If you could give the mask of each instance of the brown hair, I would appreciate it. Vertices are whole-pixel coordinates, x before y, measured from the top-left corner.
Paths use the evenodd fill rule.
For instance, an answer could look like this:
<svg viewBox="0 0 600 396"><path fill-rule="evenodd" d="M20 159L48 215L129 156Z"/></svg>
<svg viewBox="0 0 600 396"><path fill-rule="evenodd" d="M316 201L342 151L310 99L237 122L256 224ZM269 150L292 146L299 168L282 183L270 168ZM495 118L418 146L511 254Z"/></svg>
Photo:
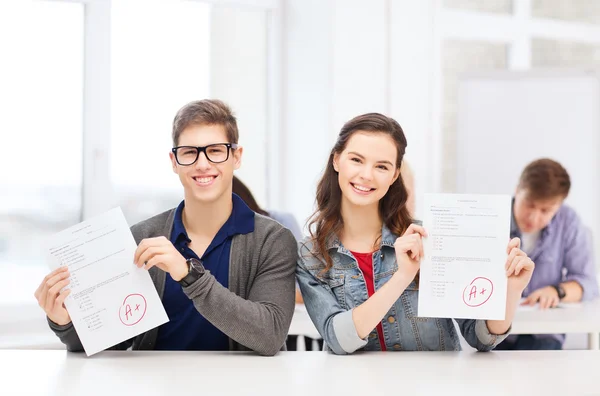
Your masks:
<svg viewBox="0 0 600 396"><path fill-rule="evenodd" d="M527 191L528 197L534 200L544 200L558 198L556 197L566 198L569 192L571 184L569 175L564 167L559 163L553 160L547 158L543 158L535 161L526 166L521 175L519 182L518 188Z"/></svg>
<svg viewBox="0 0 600 396"><path fill-rule="evenodd" d="M338 235L343 228L343 221L341 215L341 192L337 173L333 167L334 155L342 153L353 134L359 131L363 131L386 134L394 140L397 149L396 170L400 169L407 144L406 138L400 125L393 119L378 113L368 113L354 118L346 123L342 128L335 144L331 151L324 173L317 186L316 203L317 208L309 220L309 229L314 248L312 253L317 257L323 258L325 262L324 274L334 265L326 247L329 238ZM407 191L403 183L402 177L398 177L383 198L379 202L379 213L385 225L396 235L401 236L412 222L412 220L406 206L407 198Z"/></svg>
<svg viewBox="0 0 600 396"><path fill-rule="evenodd" d="M403 160L400 172L404 184L408 194L406 206L408 211L411 216L413 216L415 212L415 187L414 174L411 168L407 162Z"/></svg>
<svg viewBox="0 0 600 396"><path fill-rule="evenodd" d="M269 216L268 212L262 209L258 204L252 194L249 188L239 179L235 176L233 176L232 188L232 192L239 196L246 204L249 208L255 212L265 216Z"/></svg>
<svg viewBox="0 0 600 396"><path fill-rule="evenodd" d="M236 119L229 106L220 100L212 99L205 99L198 101L192 101L181 108L177 113L173 121L172 138L174 147L178 145L179 138L182 132L191 125L222 125L225 129L229 141L224 143L238 143L239 135Z"/></svg>

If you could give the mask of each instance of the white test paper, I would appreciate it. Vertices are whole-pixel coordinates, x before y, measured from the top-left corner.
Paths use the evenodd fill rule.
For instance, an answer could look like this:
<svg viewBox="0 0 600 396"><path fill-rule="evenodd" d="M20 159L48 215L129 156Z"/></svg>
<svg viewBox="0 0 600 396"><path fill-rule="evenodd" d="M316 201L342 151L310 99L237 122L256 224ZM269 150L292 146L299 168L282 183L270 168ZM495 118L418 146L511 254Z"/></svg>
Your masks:
<svg viewBox="0 0 600 396"><path fill-rule="evenodd" d="M50 238L48 251L51 270L61 266L69 266L71 293L64 302L88 357L169 321L164 308L147 270L135 266L133 262L136 244L120 208L116 208L105 213L62 231Z"/></svg>
<svg viewBox="0 0 600 396"><path fill-rule="evenodd" d="M425 256L421 263L419 288L418 313L419 317L432 317L501 320L505 319L507 284L505 265L508 257L506 251L510 239L511 197L506 195L430 194L425 194L423 225L429 236L423 240Z"/></svg>

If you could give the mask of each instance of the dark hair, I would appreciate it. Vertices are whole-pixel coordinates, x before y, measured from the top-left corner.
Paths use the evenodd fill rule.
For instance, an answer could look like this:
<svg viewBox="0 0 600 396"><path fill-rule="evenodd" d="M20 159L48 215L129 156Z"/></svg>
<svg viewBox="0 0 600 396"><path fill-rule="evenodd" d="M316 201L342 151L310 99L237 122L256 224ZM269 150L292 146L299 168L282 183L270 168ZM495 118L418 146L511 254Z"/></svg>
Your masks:
<svg viewBox="0 0 600 396"><path fill-rule="evenodd" d="M317 208L309 220L309 229L313 245L313 254L324 259L325 263L325 268L323 272L327 272L334 264L326 248L329 239L339 234L343 227L343 222L341 214L341 191L338 179L338 175L333 166L334 156L343 152L354 133L361 131L386 134L394 140L397 150L397 157L395 167L399 172L407 144L406 138L400 125L393 119L378 113L368 113L354 118L346 123L342 128L335 144L331 151L325 170L317 186L316 204ZM406 207L407 198L408 194L400 175L390 187L388 191L379 203L379 213L385 225L396 235L401 236L411 223L412 219ZM381 234L375 244L380 242Z"/></svg>
<svg viewBox="0 0 600 396"><path fill-rule="evenodd" d="M571 185L570 178L565 168L559 163L546 157L532 162L526 166L521 175L519 182L518 188L527 191L528 197L534 200L543 200L552 199L560 197L564 199L568 196Z"/></svg>
<svg viewBox="0 0 600 396"><path fill-rule="evenodd" d="M181 108L177 113L173 121L172 138L174 147L178 145L180 134L187 128L192 125L222 125L226 130L228 141L227 143L238 143L239 135L236 119L229 106L220 100L212 99L205 99L203 100L190 102Z"/></svg>
<svg viewBox="0 0 600 396"><path fill-rule="evenodd" d="M249 208L255 212L265 216L269 216L269 213L261 208L256 201L252 194L250 190L240 179L233 175L232 192L239 196L246 204Z"/></svg>

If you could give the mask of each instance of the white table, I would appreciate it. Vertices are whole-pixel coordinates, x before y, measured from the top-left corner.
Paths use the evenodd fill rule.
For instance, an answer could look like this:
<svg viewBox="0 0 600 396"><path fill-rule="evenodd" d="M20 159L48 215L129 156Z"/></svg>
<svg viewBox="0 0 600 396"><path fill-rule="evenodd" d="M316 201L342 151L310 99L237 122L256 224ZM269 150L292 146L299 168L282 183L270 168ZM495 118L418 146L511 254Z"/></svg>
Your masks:
<svg viewBox="0 0 600 396"><path fill-rule="evenodd" d="M600 362L600 351L534 351L477 353L473 352L421 352L359 353L348 356L338 356L324 352L281 352L271 359L250 353L218 352L172 352L142 351L104 352L87 359L84 354L61 351L30 351L2 350L0 354L2 364L0 394L9 396L24 395L48 396L187 395L245 394L254 395L364 395L378 393L417 395L538 395L588 395L600 393L600 386L596 372Z"/></svg>
<svg viewBox="0 0 600 396"><path fill-rule="evenodd" d="M600 349L600 300L593 301L575 304L561 304L565 307L554 308L556 309L541 310L536 307L534 308L519 309L516 314L512 327L511 334L553 334L588 333L588 349L592 350L596 350Z"/></svg>
<svg viewBox="0 0 600 396"><path fill-rule="evenodd" d="M600 350L600 299L595 301L576 304L566 304L562 307L542 311L536 307L530 308L521 308L517 311L512 327L511 334L555 334L588 333L588 350ZM297 304L290 328L289 334L304 336L319 339L320 336L303 306Z"/></svg>

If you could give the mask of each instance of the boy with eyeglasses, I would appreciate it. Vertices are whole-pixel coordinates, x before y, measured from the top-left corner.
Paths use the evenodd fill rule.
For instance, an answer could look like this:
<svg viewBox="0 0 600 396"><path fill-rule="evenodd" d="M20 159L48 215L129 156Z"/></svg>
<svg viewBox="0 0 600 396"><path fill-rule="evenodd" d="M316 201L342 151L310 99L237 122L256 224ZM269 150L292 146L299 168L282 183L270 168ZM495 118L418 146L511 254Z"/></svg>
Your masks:
<svg viewBox="0 0 600 396"><path fill-rule="evenodd" d="M240 168L243 150L238 144L238 131L236 119L227 105L218 100L202 100L189 103L178 111L173 123L173 148L170 155L173 170L179 177L184 189L184 199L179 206L135 225L131 229L138 246L133 259L136 265L149 271L169 318L169 322L110 349L199 350L253 350L262 355L275 355L284 344L294 310L295 284L294 274L297 257L296 241L291 232L273 220L253 212L232 190L233 170ZM63 304L66 293L60 291L68 280L68 272L63 269L51 272L41 284L35 295L46 314L51 328L70 351L82 351L82 345Z"/></svg>

